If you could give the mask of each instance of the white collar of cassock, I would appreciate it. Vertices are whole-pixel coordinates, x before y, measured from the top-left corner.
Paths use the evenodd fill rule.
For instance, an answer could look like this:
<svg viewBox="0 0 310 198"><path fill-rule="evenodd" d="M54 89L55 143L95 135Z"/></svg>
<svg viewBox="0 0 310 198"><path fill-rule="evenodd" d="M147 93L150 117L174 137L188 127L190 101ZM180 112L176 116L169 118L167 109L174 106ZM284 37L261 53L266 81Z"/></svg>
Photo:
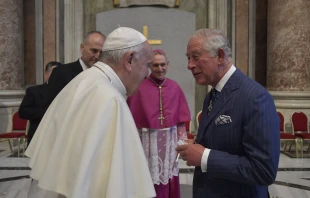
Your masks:
<svg viewBox="0 0 310 198"><path fill-rule="evenodd" d="M98 61L98 62L93 65L99 68L95 68L101 70L100 72L103 72L104 76L108 79L107 80L111 81L112 86L116 88L122 95L125 99L126 101L127 97L126 95L127 93L126 89L124 85L118 76L112 68L108 65L102 62Z"/></svg>

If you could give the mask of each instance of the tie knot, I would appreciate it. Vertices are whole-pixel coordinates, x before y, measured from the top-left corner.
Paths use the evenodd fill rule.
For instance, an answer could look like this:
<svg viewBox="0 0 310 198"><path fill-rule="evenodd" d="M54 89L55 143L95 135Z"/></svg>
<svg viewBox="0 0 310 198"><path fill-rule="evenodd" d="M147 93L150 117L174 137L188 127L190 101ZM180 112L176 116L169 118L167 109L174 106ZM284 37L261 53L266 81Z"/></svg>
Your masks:
<svg viewBox="0 0 310 198"><path fill-rule="evenodd" d="M211 97L210 102L208 108L208 115L212 109L214 103L216 99L219 92L214 88L212 88L211 93Z"/></svg>
<svg viewBox="0 0 310 198"><path fill-rule="evenodd" d="M212 97L216 97L219 92L214 88L212 88L212 92L211 93Z"/></svg>

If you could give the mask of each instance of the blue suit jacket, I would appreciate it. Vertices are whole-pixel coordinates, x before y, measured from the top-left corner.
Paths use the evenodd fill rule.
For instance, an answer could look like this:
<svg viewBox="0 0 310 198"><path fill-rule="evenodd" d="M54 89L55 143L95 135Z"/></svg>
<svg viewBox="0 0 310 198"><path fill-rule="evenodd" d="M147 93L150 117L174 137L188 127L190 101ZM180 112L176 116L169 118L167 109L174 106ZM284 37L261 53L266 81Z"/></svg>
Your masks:
<svg viewBox="0 0 310 198"><path fill-rule="evenodd" d="M206 174L201 172L201 167L195 167L193 186L193 198L199 198L235 197L238 198L244 197L251 198L268 198L268 185L272 184L276 176L278 166L280 149L279 118L277 114L273 99L266 89L253 80L246 76L238 69L237 69L230 78L221 91L218 96L209 115L207 115L207 110L210 100L210 93L206 96L198 131L196 142L211 150L208 158ZM220 124L216 125L215 120L221 115L225 115L230 116L232 123Z"/></svg>

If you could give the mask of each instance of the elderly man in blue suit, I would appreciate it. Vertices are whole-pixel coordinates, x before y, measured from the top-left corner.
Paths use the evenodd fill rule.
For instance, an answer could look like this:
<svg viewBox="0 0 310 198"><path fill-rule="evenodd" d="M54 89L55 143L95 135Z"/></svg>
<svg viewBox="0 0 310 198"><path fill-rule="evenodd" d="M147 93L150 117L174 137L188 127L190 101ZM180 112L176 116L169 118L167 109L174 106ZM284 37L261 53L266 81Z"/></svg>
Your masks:
<svg viewBox="0 0 310 198"><path fill-rule="evenodd" d="M274 103L273 99L266 89L253 80L246 76L232 64L231 51L228 40L221 31L214 29L201 29L194 33L189 40L187 48L188 68L192 73L198 85L212 85L211 91L206 97L204 102L202 114L199 125L198 134L194 144L181 145L176 149L188 165L195 166L193 185L193 198L218 198L223 197L246 198L265 198L269 197L268 188L275 180L278 166L280 149L279 124L279 120Z"/></svg>

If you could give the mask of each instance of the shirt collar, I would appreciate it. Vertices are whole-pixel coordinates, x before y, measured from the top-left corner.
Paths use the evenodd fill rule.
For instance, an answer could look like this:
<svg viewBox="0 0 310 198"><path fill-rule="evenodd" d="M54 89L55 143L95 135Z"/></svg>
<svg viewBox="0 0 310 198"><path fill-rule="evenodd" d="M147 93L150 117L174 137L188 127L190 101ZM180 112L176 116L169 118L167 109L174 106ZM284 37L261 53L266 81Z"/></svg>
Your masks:
<svg viewBox="0 0 310 198"><path fill-rule="evenodd" d="M82 67L83 71L87 69L88 69L88 68L84 62L83 62L81 58L79 58L79 61Z"/></svg>
<svg viewBox="0 0 310 198"><path fill-rule="evenodd" d="M221 92L223 88L233 73L235 72L236 68L233 64L230 68L222 78L217 84L215 87L216 90L220 92Z"/></svg>

